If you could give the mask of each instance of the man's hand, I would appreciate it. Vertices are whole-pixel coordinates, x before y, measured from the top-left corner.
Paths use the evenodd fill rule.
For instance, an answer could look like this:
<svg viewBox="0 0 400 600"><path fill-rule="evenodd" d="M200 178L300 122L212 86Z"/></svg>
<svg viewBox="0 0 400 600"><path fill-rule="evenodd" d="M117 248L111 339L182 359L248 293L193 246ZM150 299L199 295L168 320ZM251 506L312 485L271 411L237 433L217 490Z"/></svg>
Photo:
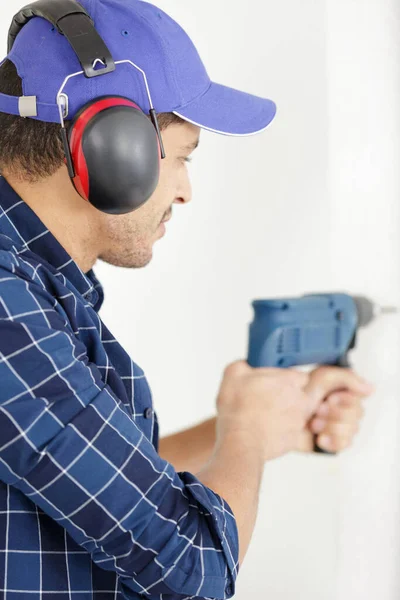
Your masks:
<svg viewBox="0 0 400 600"><path fill-rule="evenodd" d="M350 446L359 428L360 421L364 413L363 400L374 391L374 386L368 383L351 370L335 367L319 367L310 373L310 379L306 390L314 397L324 397L325 401L318 407L304 432L298 449L302 451L313 451L313 436L317 435L317 444L321 449L331 452L340 452Z"/></svg>
<svg viewBox="0 0 400 600"><path fill-rule="evenodd" d="M252 368L244 361L237 361L227 367L224 372L217 400L217 441L235 437L240 443L258 447L264 461L273 459L297 448L299 439L308 421L321 401L317 402L312 393L306 393L310 380L309 375L295 370L270 368Z"/></svg>

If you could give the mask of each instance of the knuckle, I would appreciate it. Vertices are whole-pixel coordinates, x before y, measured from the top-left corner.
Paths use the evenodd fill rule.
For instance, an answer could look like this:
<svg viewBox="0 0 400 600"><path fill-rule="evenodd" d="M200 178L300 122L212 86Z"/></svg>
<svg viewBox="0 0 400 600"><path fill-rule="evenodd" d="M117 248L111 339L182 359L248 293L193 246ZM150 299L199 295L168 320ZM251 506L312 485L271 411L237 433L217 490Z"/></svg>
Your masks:
<svg viewBox="0 0 400 600"><path fill-rule="evenodd" d="M351 374L355 374L355 371L351 368L345 367L347 368L340 368L340 370L342 373Z"/></svg>
<svg viewBox="0 0 400 600"><path fill-rule="evenodd" d="M296 370L290 369L286 371L286 377L287 381L293 385L298 386L304 386L308 383L309 379L309 375L306 373Z"/></svg>
<svg viewBox="0 0 400 600"><path fill-rule="evenodd" d="M351 427L348 423L340 422L335 422L330 424L329 424L327 429L328 429L329 434L338 438L348 436L351 432Z"/></svg>
<svg viewBox="0 0 400 600"><path fill-rule="evenodd" d="M285 369L272 367L264 367L260 369L259 368L259 372L269 377L274 376L278 377L283 376L285 372L287 372Z"/></svg>
<svg viewBox="0 0 400 600"><path fill-rule="evenodd" d="M351 405L355 405L359 404L361 400L359 396L357 394L349 392L343 392L343 400L344 400Z"/></svg>
<svg viewBox="0 0 400 600"><path fill-rule="evenodd" d="M313 371L312 376L312 380L314 385L318 387L326 387L326 384L330 382L331 376L330 371L328 367L322 366Z"/></svg>
<svg viewBox="0 0 400 600"><path fill-rule="evenodd" d="M297 372L296 381L299 385L304 386L309 382L309 376L307 373Z"/></svg>
<svg viewBox="0 0 400 600"><path fill-rule="evenodd" d="M233 364L229 364L231 365L226 366L223 373L224 377L228 377L232 375L235 371L235 368Z"/></svg>
<svg viewBox="0 0 400 600"><path fill-rule="evenodd" d="M349 432L340 432L342 433L336 435L332 435L332 442L335 449L335 451L339 452L344 450L350 446L352 442L354 436Z"/></svg>
<svg viewBox="0 0 400 600"><path fill-rule="evenodd" d="M344 423L345 423L352 420L352 412L350 409L343 407L336 407L338 406L331 408L331 420L335 422Z"/></svg>
<svg viewBox="0 0 400 600"><path fill-rule="evenodd" d="M324 378L330 375L335 368L333 367L324 365L317 368L316 369L314 372L315 376L322 377Z"/></svg>
<svg viewBox="0 0 400 600"><path fill-rule="evenodd" d="M347 381L349 385L351 384L358 383L359 379L355 372L349 369L345 369L343 372L343 379Z"/></svg>
<svg viewBox="0 0 400 600"><path fill-rule="evenodd" d="M335 452L341 452L348 448L350 445L350 441L346 439L341 438L339 439L333 440L333 448Z"/></svg>
<svg viewBox="0 0 400 600"><path fill-rule="evenodd" d="M231 377L237 376L247 371L246 366L249 366L243 361L236 361L232 363L228 365L227 365L224 371L224 375Z"/></svg>
<svg viewBox="0 0 400 600"><path fill-rule="evenodd" d="M360 407L358 407L349 412L349 421L354 424L358 425L362 418L364 413L363 409Z"/></svg>

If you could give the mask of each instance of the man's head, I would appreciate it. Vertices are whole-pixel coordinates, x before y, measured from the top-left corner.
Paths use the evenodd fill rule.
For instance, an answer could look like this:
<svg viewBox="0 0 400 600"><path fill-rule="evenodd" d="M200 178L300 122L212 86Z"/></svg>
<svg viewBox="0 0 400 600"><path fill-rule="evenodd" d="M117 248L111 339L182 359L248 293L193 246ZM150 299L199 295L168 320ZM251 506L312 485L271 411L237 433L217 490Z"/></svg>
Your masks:
<svg viewBox="0 0 400 600"><path fill-rule="evenodd" d="M55 123L48 123L0 113L0 170L11 184L26 200L45 223L49 208L46 203L46 197L51 198L61 215L68 213L71 221L74 210L82 222L89 224L85 229L98 258L116 266L129 267L143 267L151 261L153 244L164 235L162 222L171 218L173 204L184 204L191 200L191 188L187 168L190 155L199 143L200 128L185 121L172 113L160 113L158 118L167 157L161 161L159 184L147 203L132 213L121 215L112 215L100 212L83 200L69 183L60 133L61 126ZM0 66L0 93L22 96L22 84L14 65L9 60ZM89 261L94 257L86 252Z"/></svg>
<svg viewBox="0 0 400 600"><path fill-rule="evenodd" d="M31 18L23 25L26 13L15 18L11 32L8 57L17 68L19 89L6 89L3 84L7 78L0 75L0 168L16 190L34 209L52 231L61 211L66 228L72 225L71 240L81 236L80 246L96 247L84 265L99 257L111 263L126 266L143 266L150 261L154 241L164 232L159 223L169 217L173 203L186 203L190 198L190 188L185 161L198 141L200 128L228 135L249 135L264 130L274 117L276 108L273 102L211 82L203 64L192 42L180 26L161 10L151 4L135 0L80 0L79 4L69 0L62 9L73 11L52 27L48 20L54 22L48 3L37 2L37 15L46 18ZM60 108L57 101L61 90L68 95L68 119L72 118L82 106L99 97L113 95L130 97L146 114L152 104L159 116L167 158L162 160L159 183L154 193L145 204L131 214L113 216L101 213L82 200L69 181L64 163L64 152L60 137ZM82 6L92 18L97 33L106 44L106 50L115 62L115 70L93 77L85 77L80 73L86 61L74 47L76 35L69 36L72 27L87 29L88 16L82 12ZM64 232L60 232L64 245L74 258L71 242L66 242ZM62 33L57 24L68 20L71 26ZM2 68L5 72L12 67L6 62ZM92 49L85 54L101 56ZM84 223L83 232L78 226Z"/></svg>

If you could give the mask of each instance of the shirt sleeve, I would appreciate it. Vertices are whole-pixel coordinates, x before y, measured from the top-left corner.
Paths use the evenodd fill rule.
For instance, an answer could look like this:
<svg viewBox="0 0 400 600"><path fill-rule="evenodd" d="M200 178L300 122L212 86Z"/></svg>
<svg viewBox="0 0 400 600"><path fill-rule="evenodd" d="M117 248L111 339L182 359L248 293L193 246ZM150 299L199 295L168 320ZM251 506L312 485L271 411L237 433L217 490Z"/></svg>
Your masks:
<svg viewBox="0 0 400 600"><path fill-rule="evenodd" d="M238 567L238 535L234 516L226 502L189 473L178 473L160 457L108 386L104 384L97 366L89 361L86 348L66 326L66 315L50 294L38 284L0 267L0 480L18 489L65 529L74 540L91 555L93 561L100 567L117 573L126 597L142 594L149 598L163 594L171 598L188 597L229 598L233 595Z"/></svg>

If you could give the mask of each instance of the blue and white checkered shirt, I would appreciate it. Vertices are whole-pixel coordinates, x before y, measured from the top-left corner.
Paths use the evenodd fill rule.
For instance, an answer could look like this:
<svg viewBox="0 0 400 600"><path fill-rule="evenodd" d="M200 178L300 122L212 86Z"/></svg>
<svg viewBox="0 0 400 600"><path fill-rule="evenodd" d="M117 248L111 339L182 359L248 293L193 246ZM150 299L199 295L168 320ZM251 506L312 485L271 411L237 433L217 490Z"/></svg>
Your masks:
<svg viewBox="0 0 400 600"><path fill-rule="evenodd" d="M98 314L103 298L102 289L93 272L83 273L37 216L4 179L0 177L0 590L5 600L59 600L63 598L97 600L152 598L160 600L190 598L228 598L233 595L238 566L238 538L235 520L227 503L188 473L178 473L157 454L158 430L149 387L143 372L131 359L102 322Z"/></svg>

